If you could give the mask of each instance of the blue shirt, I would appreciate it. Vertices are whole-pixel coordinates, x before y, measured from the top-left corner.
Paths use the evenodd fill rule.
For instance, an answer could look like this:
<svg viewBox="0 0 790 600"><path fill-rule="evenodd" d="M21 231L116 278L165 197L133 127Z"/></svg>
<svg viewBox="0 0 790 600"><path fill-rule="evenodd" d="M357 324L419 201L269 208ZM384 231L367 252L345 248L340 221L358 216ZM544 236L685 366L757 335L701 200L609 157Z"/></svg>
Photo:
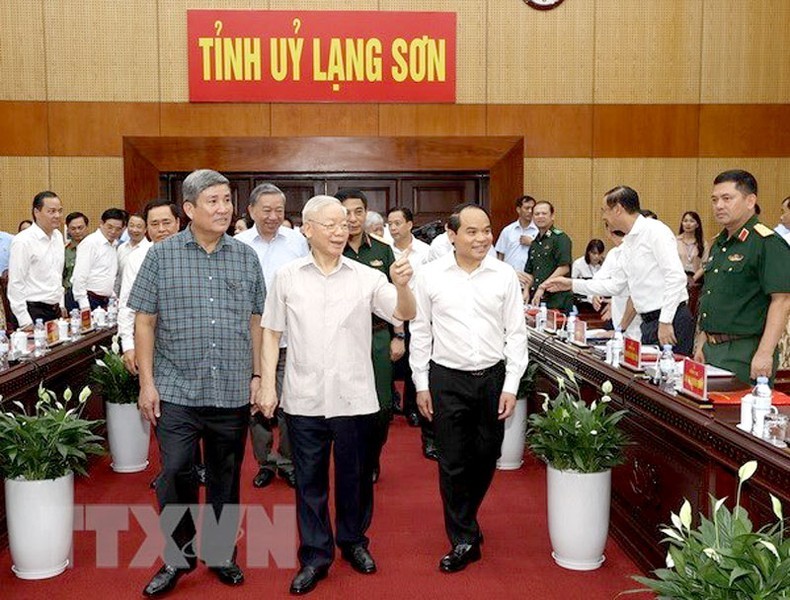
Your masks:
<svg viewBox="0 0 790 600"><path fill-rule="evenodd" d="M154 245L150 248L130 293L128 305L132 310L157 316L154 352L154 380L162 401L194 407L240 408L249 402L249 383L253 368L250 317L263 312L265 291L261 269L256 255L248 246L226 235L221 238L213 252L207 253L195 240L190 227L174 236Z"/></svg>
<svg viewBox="0 0 790 600"><path fill-rule="evenodd" d="M8 233L0 231L0 274L1 274L8 269L9 264L10 246L14 236Z"/></svg>
<svg viewBox="0 0 790 600"><path fill-rule="evenodd" d="M257 227L253 227L237 234L235 238L251 247L257 254L262 269L267 291L273 289L275 274L282 266L297 258L304 257L310 252L306 239L300 232L281 226L271 241L266 241L260 236Z"/></svg>
<svg viewBox="0 0 790 600"><path fill-rule="evenodd" d="M534 240L537 236L539 231L536 225L532 222L524 229L517 220L504 228L500 234L495 247L495 251L504 255L503 261L511 265L518 272L523 272L530 252L530 246L522 245L519 238L523 235L528 235Z"/></svg>

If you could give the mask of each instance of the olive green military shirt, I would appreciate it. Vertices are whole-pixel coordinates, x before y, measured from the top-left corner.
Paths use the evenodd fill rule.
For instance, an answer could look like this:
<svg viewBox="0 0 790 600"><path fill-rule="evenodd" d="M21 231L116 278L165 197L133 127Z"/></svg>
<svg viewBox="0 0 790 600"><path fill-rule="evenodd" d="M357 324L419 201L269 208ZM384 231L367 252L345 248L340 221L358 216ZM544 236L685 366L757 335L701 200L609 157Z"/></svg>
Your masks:
<svg viewBox="0 0 790 600"><path fill-rule="evenodd" d="M390 267L395 261L394 254L390 246L373 238L367 234L363 234L363 238L357 253L348 243L346 246L343 253L346 257L381 271L390 281L390 275L389 271Z"/></svg>
<svg viewBox="0 0 790 600"><path fill-rule="evenodd" d="M762 336L772 293L790 293L790 246L771 229L759 222L756 214L740 229L729 237L725 229L715 238L708 261L704 266L705 277L699 304L699 324L702 332Z"/></svg>
<svg viewBox="0 0 790 600"><path fill-rule="evenodd" d="M67 289L71 289L71 278L76 260L77 245L71 240L65 247L65 258L63 276L63 286Z"/></svg>
<svg viewBox="0 0 790 600"><path fill-rule="evenodd" d="M561 230L552 226L545 234L539 234L532 243L528 259L524 269L526 273L533 275L534 279L530 289L530 296L534 295L538 287L559 267L565 265L569 267L572 263L572 242L569 236ZM569 310L573 302L573 295L571 291L554 293L545 293L543 297L549 308L555 308L561 310Z"/></svg>

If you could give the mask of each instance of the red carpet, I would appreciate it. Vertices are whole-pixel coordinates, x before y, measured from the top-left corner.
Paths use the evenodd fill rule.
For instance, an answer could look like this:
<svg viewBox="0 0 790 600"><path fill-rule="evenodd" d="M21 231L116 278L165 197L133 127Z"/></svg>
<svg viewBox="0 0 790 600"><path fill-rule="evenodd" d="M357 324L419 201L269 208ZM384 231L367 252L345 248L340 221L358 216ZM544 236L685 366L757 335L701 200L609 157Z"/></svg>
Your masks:
<svg viewBox="0 0 790 600"><path fill-rule="evenodd" d="M580 600L613 599L621 591L639 587L629 576L640 571L611 539L607 546L605 566L594 572L578 573L558 568L551 559L545 512L545 470L540 463L529 458L520 471L498 472L481 511L480 520L486 536L482 560L460 573L446 576L437 570L438 560L447 548L438 489L436 464L422 458L418 430L408 428L399 416L393 424L383 460L381 481L377 484L375 519L369 533L372 551L380 571L371 577L358 574L339 558L311 598L396 598L428 597L437 599L510 598ZM97 568L96 534L91 531L74 532L74 566L58 577L42 581L21 581L12 574L9 550L0 553L0 596L4 599L105 598L114 600L141 597L141 590L158 567L130 568L130 563L144 539L143 530L130 514L128 531L119 532L119 568ZM239 589L225 587L203 566L181 579L172 597L255 598L288 597L288 588L295 569L281 568L270 558L268 568L248 568L244 542L240 543L239 564L245 567L246 581ZM76 500L79 505L110 504L153 505L154 494L147 486L156 472L157 456L152 443L152 465L143 473L122 475L111 472L107 457L92 467L90 479L77 479ZM293 492L279 479L265 490L254 489L250 482L256 470L249 447L242 483L242 503L261 503L271 517L274 505L287 505L293 511ZM111 557L105 554L98 559L106 561ZM640 594L628 598L648 598Z"/></svg>

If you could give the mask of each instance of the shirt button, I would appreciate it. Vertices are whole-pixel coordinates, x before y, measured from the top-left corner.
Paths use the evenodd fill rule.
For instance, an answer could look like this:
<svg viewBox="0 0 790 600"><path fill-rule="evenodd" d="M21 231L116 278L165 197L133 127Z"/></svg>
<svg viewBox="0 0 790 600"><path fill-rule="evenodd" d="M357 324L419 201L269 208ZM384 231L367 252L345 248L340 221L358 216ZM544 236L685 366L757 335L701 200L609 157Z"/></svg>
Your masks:
<svg viewBox="0 0 790 600"><path fill-rule="evenodd" d="M212 348L216 348L216 343L212 343L211 346Z"/></svg>
<svg viewBox="0 0 790 600"><path fill-rule="evenodd" d="M717 272L719 271L717 267L713 272L715 273L719 273Z"/></svg>
<svg viewBox="0 0 790 600"><path fill-rule="evenodd" d="M211 323L213 326L216 322L216 320L211 320Z"/></svg>
<svg viewBox="0 0 790 600"><path fill-rule="evenodd" d="M726 252L727 248L726 250L726 247L723 247L722 250L722 252Z"/></svg>
<svg viewBox="0 0 790 600"><path fill-rule="evenodd" d="M209 298L209 301L212 302L215 300L213 298Z"/></svg>
<svg viewBox="0 0 790 600"><path fill-rule="evenodd" d="M211 281L213 280L213 276L210 276L209 275L208 280Z"/></svg>
<svg viewBox="0 0 790 600"><path fill-rule="evenodd" d="M707 317L707 313L703 313L702 315L703 317Z"/></svg>
<svg viewBox="0 0 790 600"><path fill-rule="evenodd" d="M213 371L216 371L217 367L215 366L213 366L211 367Z"/></svg>

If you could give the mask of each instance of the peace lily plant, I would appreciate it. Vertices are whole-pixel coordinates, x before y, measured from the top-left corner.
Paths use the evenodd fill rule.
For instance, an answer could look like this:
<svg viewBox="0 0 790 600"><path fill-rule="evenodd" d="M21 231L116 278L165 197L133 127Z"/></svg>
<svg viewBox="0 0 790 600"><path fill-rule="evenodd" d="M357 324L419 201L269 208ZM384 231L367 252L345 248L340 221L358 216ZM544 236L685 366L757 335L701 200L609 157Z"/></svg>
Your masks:
<svg viewBox="0 0 790 600"><path fill-rule="evenodd" d="M628 411L610 411L612 384L608 381L604 382L601 389L603 393L600 399L588 405L579 398L578 386L572 371L566 368L567 381L562 377L557 377L559 392L552 400L544 393L543 412L530 415L530 426L527 436L529 446L536 455L557 470L590 473L602 472L624 462L623 450L628 440L617 425Z"/></svg>
<svg viewBox="0 0 790 600"><path fill-rule="evenodd" d="M90 375L90 381L98 387L103 398L108 402L116 404L137 404L139 393L139 381L137 376L133 375L126 369L120 351L119 336L115 335L109 348L100 346L104 353L103 357L96 360Z"/></svg>
<svg viewBox="0 0 790 600"><path fill-rule="evenodd" d="M778 521L754 531L747 512L740 504L742 485L757 471L757 461L749 461L738 470L738 484L735 508L731 513L724 504L726 497L718 500L711 496L713 511L712 521L701 515L699 525L692 529L692 509L688 500L684 501L678 514L671 513L671 524L661 530L667 537L662 541L670 546L666 560L667 568L654 571L655 578L633 577L657 594L659 599L706 600L776 599L790 598L790 541L785 535L781 502L771 494L772 509ZM640 593L648 590L633 590L627 593Z"/></svg>

